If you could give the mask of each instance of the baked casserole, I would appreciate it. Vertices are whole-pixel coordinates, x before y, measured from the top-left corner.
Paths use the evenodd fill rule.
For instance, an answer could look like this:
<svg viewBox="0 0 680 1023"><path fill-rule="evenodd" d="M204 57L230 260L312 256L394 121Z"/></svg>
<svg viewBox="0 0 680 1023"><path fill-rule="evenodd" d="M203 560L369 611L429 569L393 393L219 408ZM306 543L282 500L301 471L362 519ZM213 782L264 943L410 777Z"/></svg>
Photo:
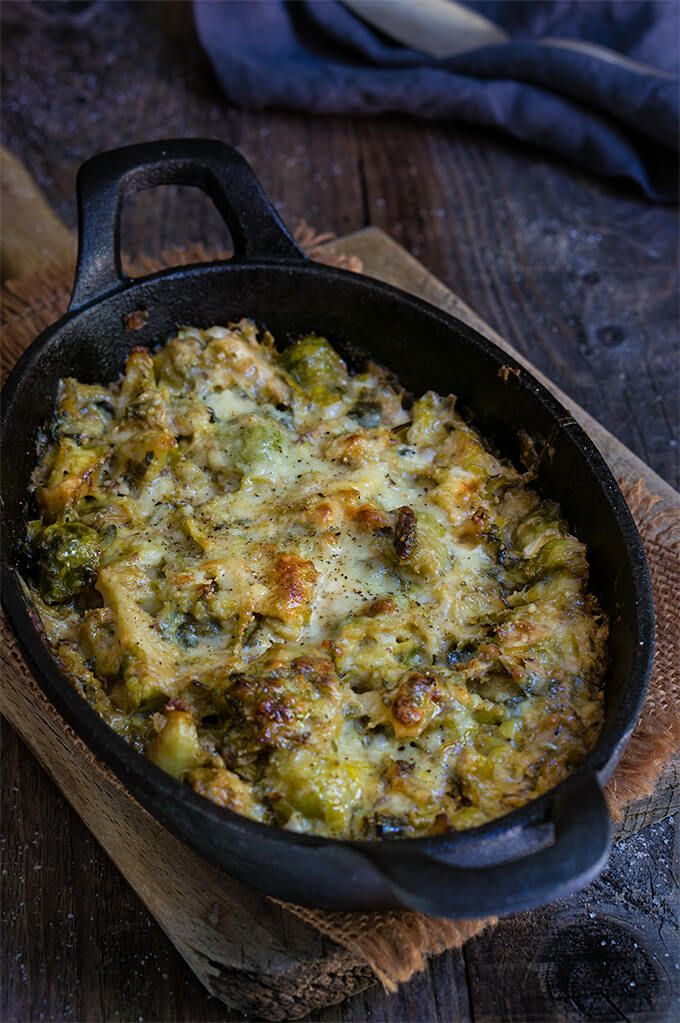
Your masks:
<svg viewBox="0 0 680 1023"><path fill-rule="evenodd" d="M271 335L244 319L228 327L184 328L159 350L133 349L122 380L107 386L62 379L54 420L46 433L34 482L40 516L28 529L35 575L29 585L50 643L75 688L118 733L160 766L215 803L257 820L301 832L346 838L413 837L476 826L529 802L565 778L594 745L602 727L607 622L589 591L586 549L569 531L558 507L531 489L532 472L501 459L456 408L456 398L430 392L412 401L390 374L371 363L353 373L327 339L310 333L279 352Z"/></svg>

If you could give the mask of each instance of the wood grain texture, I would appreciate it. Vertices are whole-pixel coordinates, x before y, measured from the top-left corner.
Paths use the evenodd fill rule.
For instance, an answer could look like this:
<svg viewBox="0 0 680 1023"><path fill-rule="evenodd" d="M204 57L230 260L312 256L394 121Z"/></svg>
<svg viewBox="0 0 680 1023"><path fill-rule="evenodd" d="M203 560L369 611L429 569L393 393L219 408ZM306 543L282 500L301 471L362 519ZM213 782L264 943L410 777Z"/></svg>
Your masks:
<svg viewBox="0 0 680 1023"><path fill-rule="evenodd" d="M0 146L0 181L3 221L0 242L0 270L3 280L41 271L46 267L70 265L75 260L75 246L74 237L49 207L31 175L19 160L4 148Z"/></svg>
<svg viewBox="0 0 680 1023"><path fill-rule="evenodd" d="M629 189L603 185L491 132L389 117L364 121L340 117L313 119L281 112L247 113L229 108L194 40L187 3L103 3L74 22L68 13L87 4L42 4L50 18L33 16L31 4L9 0L3 6L3 124L5 143L26 162L69 227L75 224L73 193L76 166L96 149L170 135L219 136L242 147L285 219L343 233L371 224L385 228L510 341L673 485L678 483L677 212L648 205ZM143 906L12 731L0 721L3 754L2 968L2 1020L224 1020L224 1007L206 995ZM513 918L458 952L442 957L390 999L375 987L340 1006L313 1014L316 1021L398 1021L620 1019L659 1019L649 971L638 975L641 1002L582 1001L607 985L591 965L603 961L598 942L616 940L615 921L642 919L652 942L659 909L677 889L662 863L672 845L673 827L667 820L624 842L603 879L607 886L544 912ZM208 202L186 190L165 189L139 197L124 213L124 233L131 255L157 252L175 241L219 243L224 231ZM597 940L568 943L555 959L544 954L546 935L593 930L593 912L599 928ZM673 946L667 928L650 955L655 971L673 981ZM563 964L558 989L547 966Z"/></svg>
<svg viewBox="0 0 680 1023"><path fill-rule="evenodd" d="M548 1020L653 1023L675 1023L680 996L680 941L677 892L673 878L678 868L678 831L669 820L655 825L615 847L606 872L595 883L576 896L539 911L503 921L496 929L475 939L465 950L469 984L475 991L475 1023L497 1023L502 1020L544 1023Z"/></svg>

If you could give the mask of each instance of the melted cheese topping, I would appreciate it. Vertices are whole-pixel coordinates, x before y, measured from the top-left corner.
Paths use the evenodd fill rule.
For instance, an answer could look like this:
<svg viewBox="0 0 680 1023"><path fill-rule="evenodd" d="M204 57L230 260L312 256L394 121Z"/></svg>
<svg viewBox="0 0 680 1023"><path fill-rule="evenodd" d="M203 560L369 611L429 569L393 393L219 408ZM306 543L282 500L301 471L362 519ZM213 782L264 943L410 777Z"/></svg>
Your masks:
<svg viewBox="0 0 680 1023"><path fill-rule="evenodd" d="M585 548L569 534L556 506L538 499L528 477L497 457L455 410L455 398L428 393L414 403L375 365L353 375L326 340L310 334L282 353L248 320L226 328L184 329L154 356L142 348L132 351L123 380L106 387L63 380L56 416L34 480L43 518L30 526L38 579L33 593L49 638L73 682L112 726L160 765L218 804L268 823L329 836L413 836L478 825L528 801L560 781L594 743L601 727L606 625L587 584Z"/></svg>

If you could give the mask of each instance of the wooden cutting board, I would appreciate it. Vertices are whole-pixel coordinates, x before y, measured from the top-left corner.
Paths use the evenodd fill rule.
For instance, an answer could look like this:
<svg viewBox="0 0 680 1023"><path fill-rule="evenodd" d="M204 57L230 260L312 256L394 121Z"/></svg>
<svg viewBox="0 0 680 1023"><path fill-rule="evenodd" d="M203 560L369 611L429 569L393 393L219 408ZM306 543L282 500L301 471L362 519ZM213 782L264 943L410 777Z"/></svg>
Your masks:
<svg viewBox="0 0 680 1023"><path fill-rule="evenodd" d="M264 1019L292 1019L345 998L376 981L370 969L351 952L336 945L278 905L208 865L164 830L127 792L66 725L25 670L11 632L4 627L6 679L1 692L0 711L16 729L207 989L233 1009ZM367 273L413 293L460 317L514 355L552 390L590 434L620 480L643 479L650 493L658 497L658 507L680 510L680 496L588 414L544 378L453 293L383 232L370 228L327 244L326 252L358 256ZM72 258L73 242L69 233L47 209L24 170L3 153L3 193L5 210L11 209L11 224L4 223L16 244L2 246L6 269L14 276ZM680 806L678 763L669 765L653 796L631 806L617 829L623 837L654 821L664 818Z"/></svg>

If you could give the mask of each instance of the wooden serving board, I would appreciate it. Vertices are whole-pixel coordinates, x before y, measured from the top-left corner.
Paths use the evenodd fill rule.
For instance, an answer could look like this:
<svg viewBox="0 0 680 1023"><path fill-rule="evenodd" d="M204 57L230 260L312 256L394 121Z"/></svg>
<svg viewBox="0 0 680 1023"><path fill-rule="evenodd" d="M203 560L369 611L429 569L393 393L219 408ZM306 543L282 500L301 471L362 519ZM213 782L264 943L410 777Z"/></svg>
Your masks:
<svg viewBox="0 0 680 1023"><path fill-rule="evenodd" d="M271 1020L299 1018L314 1009L338 1002L376 981L371 969L356 954L333 943L279 905L212 868L163 829L127 792L66 725L22 666L12 634L4 627L5 682L1 691L0 710L18 732L208 990L233 1009ZM328 244L326 251L359 257L366 273L403 288L460 317L533 369L477 315L393 240L377 229L370 228ZM561 399L598 445L619 479L643 479L649 492L658 499L657 508L680 509L680 497L650 469L570 399L532 370ZM668 815L680 806L678 763L669 766L652 796L631 805L617 829L624 836ZM70 246L62 237L65 253Z"/></svg>

